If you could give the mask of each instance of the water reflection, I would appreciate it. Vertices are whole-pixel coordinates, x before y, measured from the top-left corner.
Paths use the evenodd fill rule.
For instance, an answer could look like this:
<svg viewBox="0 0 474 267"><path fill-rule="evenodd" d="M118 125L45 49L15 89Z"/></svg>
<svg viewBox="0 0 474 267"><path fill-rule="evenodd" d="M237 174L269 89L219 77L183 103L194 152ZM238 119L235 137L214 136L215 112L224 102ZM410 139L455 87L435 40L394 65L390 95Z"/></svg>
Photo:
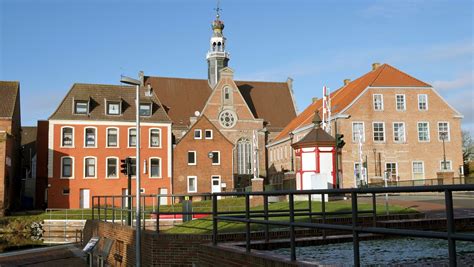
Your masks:
<svg viewBox="0 0 474 267"><path fill-rule="evenodd" d="M376 240L364 241L360 242L360 251L361 265L408 265L412 264L416 265L433 264L433 263L442 265L448 263L448 246L446 240L440 240L416 238L404 238L402 239ZM339 243L320 246L297 247L296 253L298 261L306 261L315 262L325 265L333 265L350 266L353 262L353 250L352 243ZM458 258L458 263L461 266L472 266L474 263L474 242L461 241L457 241L456 246ZM274 250L275 253L289 257L291 251L287 248Z"/></svg>

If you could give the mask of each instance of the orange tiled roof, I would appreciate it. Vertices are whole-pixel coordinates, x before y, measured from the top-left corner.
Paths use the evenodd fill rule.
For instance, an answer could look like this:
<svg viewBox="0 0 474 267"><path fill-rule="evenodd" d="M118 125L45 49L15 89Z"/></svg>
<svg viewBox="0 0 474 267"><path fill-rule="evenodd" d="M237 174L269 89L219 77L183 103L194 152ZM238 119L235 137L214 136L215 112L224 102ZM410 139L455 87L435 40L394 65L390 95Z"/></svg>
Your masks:
<svg viewBox="0 0 474 267"><path fill-rule="evenodd" d="M432 86L415 78L403 72L388 64L384 64L373 70L367 73L330 94L333 111L334 116L336 114L345 108L359 95L369 86L376 87L430 87ZM274 142L281 140L289 136L289 133L297 129L305 126L311 124L315 111L318 110L322 113L322 99L319 99L310 105L287 125L274 140Z"/></svg>

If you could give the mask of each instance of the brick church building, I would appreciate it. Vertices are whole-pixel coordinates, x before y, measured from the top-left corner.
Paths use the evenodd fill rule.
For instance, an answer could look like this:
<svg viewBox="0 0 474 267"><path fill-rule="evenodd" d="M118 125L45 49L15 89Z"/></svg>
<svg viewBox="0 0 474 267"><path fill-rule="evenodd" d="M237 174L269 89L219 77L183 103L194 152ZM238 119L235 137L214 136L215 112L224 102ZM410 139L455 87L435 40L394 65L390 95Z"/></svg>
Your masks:
<svg viewBox="0 0 474 267"><path fill-rule="evenodd" d="M208 70L208 80L144 76L144 85L150 85L156 93L173 124L172 128L173 138L176 144L173 166L173 193L200 193L223 190L241 189L249 185L256 164L259 177L265 177L267 168L266 143L278 135L283 128L297 115L292 88L292 79L282 82L238 81L234 80L234 71L227 66L230 58L226 47L227 41L223 34L224 24L218 14L212 25L213 32L210 42L210 47L207 54ZM196 136L194 125L198 121L205 123L211 123L213 127L205 126L214 131L213 136L226 139L233 145L228 149L226 140L222 142L220 167L211 174L208 168L190 168L195 170L190 174L188 153L196 153L198 166L202 163L199 157L205 157L213 150L206 145L206 127L201 127L202 131L198 140L194 140ZM211 187L214 177L229 177L229 166L231 170L230 180L220 182L221 188ZM179 141L188 136L193 140L195 147L189 147L189 141ZM254 156L253 143L258 143L258 158ZM188 190L193 183L197 184L197 190Z"/></svg>

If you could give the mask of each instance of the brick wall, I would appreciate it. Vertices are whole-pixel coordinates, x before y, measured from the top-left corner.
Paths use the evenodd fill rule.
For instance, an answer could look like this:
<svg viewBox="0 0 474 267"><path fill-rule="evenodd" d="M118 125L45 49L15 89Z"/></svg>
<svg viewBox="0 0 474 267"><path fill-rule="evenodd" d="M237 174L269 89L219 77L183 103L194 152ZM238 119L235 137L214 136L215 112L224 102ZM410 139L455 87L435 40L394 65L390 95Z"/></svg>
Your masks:
<svg viewBox="0 0 474 267"><path fill-rule="evenodd" d="M198 120L184 137L179 141L174 150L173 173L173 194L188 194L187 176L197 176L197 193L209 193L212 191L211 176L220 176L221 184L225 182L226 186L222 191L232 191L234 187L233 181L232 164L232 158L233 144L204 116ZM220 155L220 165L213 165L211 160L207 154L212 151L219 151ZM196 165L188 165L188 151L196 151ZM201 139L194 139L194 130L201 130ZM205 139L205 130L212 130L212 139Z"/></svg>
<svg viewBox="0 0 474 267"><path fill-rule="evenodd" d="M149 266L201 266L256 266L295 266L296 263L290 263L286 257L270 256L263 252L253 250L249 254L245 252L245 248L233 244L229 245L220 243L217 247L211 245L212 235L159 234L153 231L145 230L142 234L142 266ZM135 230L129 227L116 224L101 222L97 220L87 220L84 230L84 246L93 235L114 240L107 262L113 266L133 266L135 259ZM417 220L407 221L403 224L394 225L400 228L425 229L428 225L430 229L445 229L445 221L436 219L433 223L429 220ZM241 246L245 238L245 233L225 233L218 236L219 242L234 242L241 241ZM420 218L422 214L379 216L378 223L389 224L391 222L384 222L380 220L398 220ZM315 237L321 235L321 230L300 229L296 231L296 237ZM457 230L472 230L472 219L460 219L456 220ZM269 231L270 240L283 239L289 239L289 231ZM327 223L342 224L350 223L351 218L342 218L338 219L327 219ZM252 241L252 249L270 249L265 243ZM251 240L264 240L264 232L251 232ZM372 217L358 218L361 225L372 226ZM346 232L326 230L327 235L348 233ZM320 223L322 220L314 220Z"/></svg>
<svg viewBox="0 0 474 267"><path fill-rule="evenodd" d="M282 257L268 255L268 253L256 252L246 253L245 248L235 247L231 247L207 245L202 245L198 255L198 261L195 265L200 267L211 266L216 266L216 259L218 259L218 265L221 266L271 266L277 267L284 266L302 266L302 262L292 262ZM305 266L315 266L317 265L305 264ZM221 256L225 254L225 257Z"/></svg>

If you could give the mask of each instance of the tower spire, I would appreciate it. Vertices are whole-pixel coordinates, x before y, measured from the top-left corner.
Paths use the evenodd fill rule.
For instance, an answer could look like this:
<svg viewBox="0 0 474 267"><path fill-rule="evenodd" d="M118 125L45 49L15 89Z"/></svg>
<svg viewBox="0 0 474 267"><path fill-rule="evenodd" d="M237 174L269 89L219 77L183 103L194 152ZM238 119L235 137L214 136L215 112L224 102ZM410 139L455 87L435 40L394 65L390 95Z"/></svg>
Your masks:
<svg viewBox="0 0 474 267"><path fill-rule="evenodd" d="M220 17L220 11L222 11L222 9L220 7L220 0L217 0L217 6L214 10L216 11L216 19L219 19Z"/></svg>
<svg viewBox="0 0 474 267"><path fill-rule="evenodd" d="M206 57L208 62L208 83L213 89L218 82L220 78L220 70L223 68L228 66L229 57L229 53L225 50L226 40L223 34L224 26L224 22L220 18L222 9L220 7L220 2L221 1L217 0L217 5L214 9L216 12L216 18L211 25L213 32L212 36L210 40L210 48L208 52Z"/></svg>

